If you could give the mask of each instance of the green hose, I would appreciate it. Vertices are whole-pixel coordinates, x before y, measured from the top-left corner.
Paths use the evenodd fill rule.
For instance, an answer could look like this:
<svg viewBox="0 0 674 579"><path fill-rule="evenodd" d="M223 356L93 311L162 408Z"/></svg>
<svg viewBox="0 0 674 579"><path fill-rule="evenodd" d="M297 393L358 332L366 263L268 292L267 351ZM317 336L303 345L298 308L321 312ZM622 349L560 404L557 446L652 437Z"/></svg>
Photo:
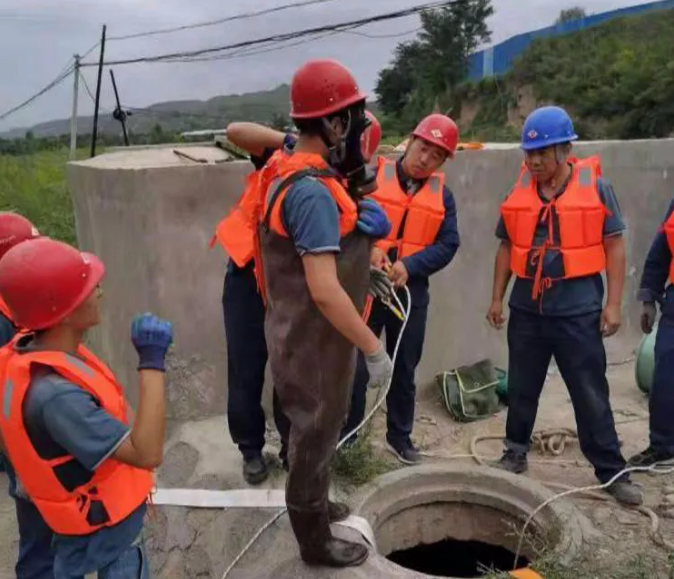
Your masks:
<svg viewBox="0 0 674 579"><path fill-rule="evenodd" d="M657 330L657 325L651 333L644 336L638 349L635 370L635 378L639 389L643 392L649 394L653 381L655 358L654 353Z"/></svg>

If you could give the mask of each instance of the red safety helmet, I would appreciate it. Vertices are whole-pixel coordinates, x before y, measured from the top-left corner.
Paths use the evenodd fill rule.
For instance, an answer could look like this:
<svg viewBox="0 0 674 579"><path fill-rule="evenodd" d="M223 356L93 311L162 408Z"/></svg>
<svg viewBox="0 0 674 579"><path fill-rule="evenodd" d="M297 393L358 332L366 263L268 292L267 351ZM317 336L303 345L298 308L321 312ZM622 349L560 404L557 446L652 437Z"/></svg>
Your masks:
<svg viewBox="0 0 674 579"><path fill-rule="evenodd" d="M0 262L0 293L11 312L13 321L17 326L31 330L47 329L56 325L69 315L89 297L104 276L105 270L103 263L94 255L81 252L66 244L45 237L23 242L12 248Z"/></svg>
<svg viewBox="0 0 674 579"><path fill-rule="evenodd" d="M30 221L18 214L11 212L0 212L0 259L12 248L19 243L31 239L37 238L40 234Z"/></svg>
<svg viewBox="0 0 674 579"><path fill-rule="evenodd" d="M366 162L369 162L376 152L380 144L382 131L381 126L374 114L369 111L365 111L366 117L370 120L370 124L361 135L361 148L362 154Z"/></svg>
<svg viewBox="0 0 674 579"><path fill-rule="evenodd" d="M323 59L309 61L297 70L292 80L290 91L291 108L290 117L294 119L311 119L320 118L337 112L361 101L365 101L367 95L361 92L353 75L347 68L335 60Z"/></svg>
<svg viewBox="0 0 674 579"><path fill-rule="evenodd" d="M435 113L427 116L418 124L413 133L413 136L417 137L434 145L439 147L448 153L450 157L453 157L458 145L459 135L459 131L457 126L453 120L444 115Z"/></svg>

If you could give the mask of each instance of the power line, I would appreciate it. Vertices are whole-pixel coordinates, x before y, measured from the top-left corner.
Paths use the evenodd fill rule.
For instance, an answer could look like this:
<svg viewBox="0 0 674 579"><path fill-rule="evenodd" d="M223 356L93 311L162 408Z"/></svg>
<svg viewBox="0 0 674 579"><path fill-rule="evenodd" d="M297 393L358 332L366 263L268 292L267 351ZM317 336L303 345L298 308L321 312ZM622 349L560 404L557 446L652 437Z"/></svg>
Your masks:
<svg viewBox="0 0 674 579"><path fill-rule="evenodd" d="M269 47L257 48L247 48L235 51L224 55L220 55L201 57L192 57L166 60L161 62L167 63L186 62L205 62L227 60L246 57L283 50L288 48L315 41L339 34L351 34L372 39L397 38L405 36L419 31L423 28L420 27L403 32L381 35L374 35L347 29L331 31L320 34L278 46L273 44Z"/></svg>
<svg viewBox="0 0 674 579"><path fill-rule="evenodd" d="M0 121L4 120L11 115L21 110L29 105L40 97L53 89L63 82L74 70L74 65L70 65L70 67L68 68L42 89L18 105L0 114Z"/></svg>
<svg viewBox="0 0 674 579"><path fill-rule="evenodd" d="M95 104L95 98L92 92L89 87L85 77L84 76L81 72L79 72L80 78L82 81L86 91L94 104Z"/></svg>
<svg viewBox="0 0 674 579"><path fill-rule="evenodd" d="M288 33L278 34L262 38L253 39L231 44L190 51L172 53L106 62L105 65L119 65L168 61L180 59L184 62L193 57L221 52L234 49L256 46L261 44L278 43L324 32L338 32L361 27L370 24L414 15L427 10L435 9L453 4L457 0L442 0L410 8L343 23L320 26ZM82 66L92 66L96 63L83 63Z"/></svg>
<svg viewBox="0 0 674 579"><path fill-rule="evenodd" d="M293 3L246 13L239 14L214 20L206 21L193 24L170 28L160 29L125 35L109 37L108 40L125 40L145 37L201 28L238 20L253 18L259 16L291 9L312 5L321 4L334 1L335 0L308 0L303 2Z"/></svg>

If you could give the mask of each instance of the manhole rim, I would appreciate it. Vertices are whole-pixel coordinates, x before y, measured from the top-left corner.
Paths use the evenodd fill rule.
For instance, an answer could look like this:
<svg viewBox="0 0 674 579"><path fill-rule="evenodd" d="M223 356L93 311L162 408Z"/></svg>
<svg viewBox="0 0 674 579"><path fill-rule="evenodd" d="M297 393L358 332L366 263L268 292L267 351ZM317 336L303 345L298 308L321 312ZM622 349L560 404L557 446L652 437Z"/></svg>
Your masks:
<svg viewBox="0 0 674 579"><path fill-rule="evenodd" d="M519 518L529 515L536 507L555 494L541 483L525 477L482 466L448 465L423 465L403 468L380 476L356 494L351 502L354 514L365 518L372 526L375 536L388 519L405 510L424 506L437 501L438 492L444 493L450 499L442 502L459 502L459 498L451 500L452 493L467 492L497 500L502 504L519 510ZM591 523L574 505L561 499L550 504L536 517L537 526L542 532L554 525L559 538L549 551L563 563L569 563L580 556L584 543L584 537L595 532ZM372 553L371 562L380 570L399 577L431 578L435 577L400 567L383 556ZM497 506L479 501L479 505L500 510ZM509 495L508 490L515 491L516 497ZM409 489L415 489L414 495L410 494Z"/></svg>

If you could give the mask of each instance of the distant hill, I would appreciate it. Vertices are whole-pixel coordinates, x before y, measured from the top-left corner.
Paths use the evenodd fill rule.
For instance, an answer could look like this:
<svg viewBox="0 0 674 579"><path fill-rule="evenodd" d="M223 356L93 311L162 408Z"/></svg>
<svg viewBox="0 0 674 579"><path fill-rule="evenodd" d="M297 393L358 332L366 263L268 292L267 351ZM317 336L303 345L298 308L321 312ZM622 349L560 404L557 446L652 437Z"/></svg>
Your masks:
<svg viewBox="0 0 674 579"><path fill-rule="evenodd" d="M193 130L224 128L230 121L241 120L261 122L269 124L282 123L286 120L289 110L289 85L282 85L272 90L236 95L220 96L204 101L195 100L162 102L142 109L125 109L132 113L128 120L128 128L132 134L149 134L158 123L165 133L178 132ZM35 137L53 137L70 133L70 119L62 119L38 124L32 127L16 129L0 134L1 138L22 138L30 130ZM113 118L111 111L101 111L99 118L99 133L115 135L121 133L121 124ZM89 116L78 117L78 133L83 134L91 133L93 117Z"/></svg>

